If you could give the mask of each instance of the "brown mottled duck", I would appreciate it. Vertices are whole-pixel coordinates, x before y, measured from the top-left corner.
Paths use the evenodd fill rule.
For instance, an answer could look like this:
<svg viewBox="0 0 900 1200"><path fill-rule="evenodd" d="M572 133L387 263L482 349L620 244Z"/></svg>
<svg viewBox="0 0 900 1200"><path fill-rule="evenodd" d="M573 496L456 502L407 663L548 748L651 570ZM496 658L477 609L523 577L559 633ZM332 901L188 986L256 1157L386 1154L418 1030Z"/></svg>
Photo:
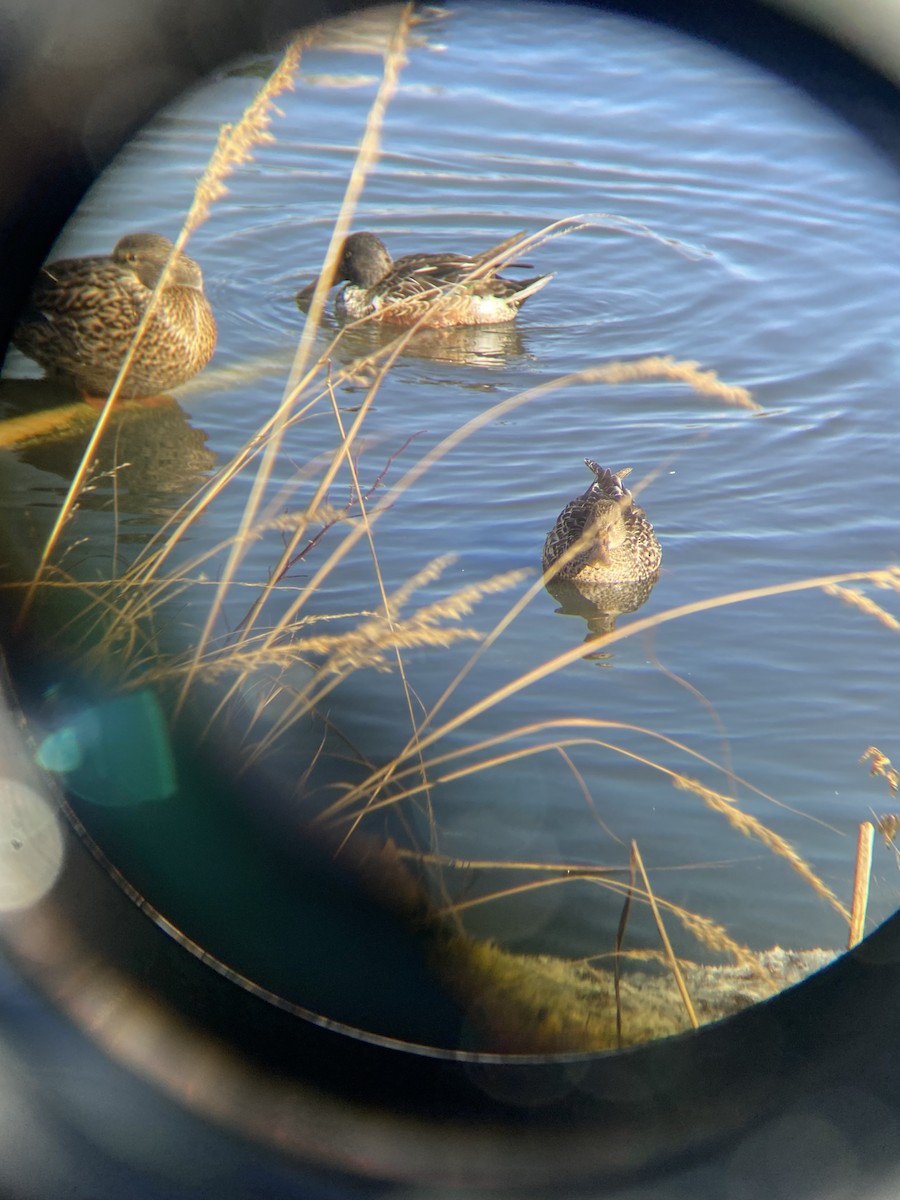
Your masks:
<svg viewBox="0 0 900 1200"><path fill-rule="evenodd" d="M132 233L121 238L110 255L60 260L43 266L32 289L27 308L13 334L13 345L44 368L48 376L67 380L90 396L105 396L112 387L151 294L174 247L166 237L152 233ZM153 316L136 351L120 394L126 398L156 396L182 384L206 366L215 347L218 328L204 293L201 269L194 260L181 253L177 254Z"/></svg>
<svg viewBox="0 0 900 1200"><path fill-rule="evenodd" d="M630 467L614 473L589 459L584 462L596 477L586 491L566 505L546 539L543 554L543 569L545 573L553 572L555 579L572 581L580 590L598 585L643 583L657 576L661 559L661 548L644 510L634 503L631 493L622 482ZM569 550L571 555L560 562Z"/></svg>
<svg viewBox="0 0 900 1200"><path fill-rule="evenodd" d="M504 323L514 319L522 303L551 281L552 275L537 276L522 280L511 280L496 273L497 268L488 266L491 260L509 250L523 235L517 235L479 254L435 253L410 254L394 260L381 240L372 232L357 232L346 238L334 281L347 281L335 302L336 313L342 318L357 319L371 315L384 323L407 326L421 322L423 327L435 328ZM443 294L442 302L429 310L430 303Z"/></svg>

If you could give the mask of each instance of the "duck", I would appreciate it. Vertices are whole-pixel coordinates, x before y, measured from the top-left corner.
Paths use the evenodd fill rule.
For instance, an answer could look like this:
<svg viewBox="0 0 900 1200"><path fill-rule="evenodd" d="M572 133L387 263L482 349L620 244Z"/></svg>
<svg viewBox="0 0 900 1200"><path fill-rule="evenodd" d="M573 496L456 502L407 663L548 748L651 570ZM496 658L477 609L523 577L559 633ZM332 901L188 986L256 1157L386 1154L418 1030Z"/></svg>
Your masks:
<svg viewBox="0 0 900 1200"><path fill-rule="evenodd" d="M555 580L570 581L583 591L589 592L612 585L645 583L657 578L661 561L661 547L644 510L635 503L623 480L632 468L615 471L604 468L589 457L583 461L595 477L588 488L564 507L546 538L542 560L543 572Z"/></svg>
<svg viewBox="0 0 900 1200"><path fill-rule="evenodd" d="M59 260L45 265L35 281L24 313L13 333L12 343L45 370L47 377L66 380L88 396L105 397L111 390L151 294L175 246L167 237L154 233L128 233L117 242L111 254ZM209 362L217 341L217 325L204 291L201 268L193 259L179 252L175 257L154 314L138 347L120 393L124 399L158 396L194 377Z"/></svg>
<svg viewBox="0 0 900 1200"><path fill-rule="evenodd" d="M514 281L497 274L497 267L490 264L524 236L520 233L489 249L473 255L450 253L414 253L393 260L383 241L372 232L360 231L346 237L335 276L335 282L347 281L335 301L335 312L341 318L354 320L370 316L385 323L406 327L417 324L428 329L503 323L513 320L522 304L548 283L553 275L543 275ZM446 297L438 306L430 303L442 295Z"/></svg>

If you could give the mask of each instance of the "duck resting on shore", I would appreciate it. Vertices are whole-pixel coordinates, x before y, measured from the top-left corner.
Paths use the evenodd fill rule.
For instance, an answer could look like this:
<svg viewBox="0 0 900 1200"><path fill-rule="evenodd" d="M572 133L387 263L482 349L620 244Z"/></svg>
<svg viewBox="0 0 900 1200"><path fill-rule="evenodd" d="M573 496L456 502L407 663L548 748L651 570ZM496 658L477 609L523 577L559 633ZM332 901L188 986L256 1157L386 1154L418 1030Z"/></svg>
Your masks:
<svg viewBox="0 0 900 1200"><path fill-rule="evenodd" d="M120 238L111 255L64 259L43 266L33 286L26 308L12 336L13 344L24 354L38 363L49 377L66 380L91 397L106 396L113 385L145 309L174 246L166 237L153 233L132 233ZM191 378L207 364L215 347L218 328L204 291L200 265L180 252L176 257L153 316L137 348L120 394L124 399L161 395Z"/></svg>

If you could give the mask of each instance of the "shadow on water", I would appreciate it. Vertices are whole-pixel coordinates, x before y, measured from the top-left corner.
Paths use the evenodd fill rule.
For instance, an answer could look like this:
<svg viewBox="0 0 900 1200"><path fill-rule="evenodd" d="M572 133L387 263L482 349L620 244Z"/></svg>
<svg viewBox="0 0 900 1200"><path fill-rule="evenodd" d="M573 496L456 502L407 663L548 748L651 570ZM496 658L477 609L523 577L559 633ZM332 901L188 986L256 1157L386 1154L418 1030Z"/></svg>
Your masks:
<svg viewBox="0 0 900 1200"><path fill-rule="evenodd" d="M201 431L192 428L180 406L168 396L151 405L129 402L118 412L100 449L94 484L82 493L76 517L90 551L70 576L71 555L37 601L20 654L10 653L37 766L54 777L64 792L63 809L91 854L141 909L187 948L237 985L296 1015L399 1041L451 1047L459 1042L461 1013L427 963L429 947L417 927L418 888L406 873L356 844L338 860L334 845L315 833L297 808L303 780L297 761L315 762L323 725L313 719L298 728L288 753L268 755L263 764L248 770L241 753L256 698L254 679L245 680L232 717L235 737L208 737L208 714L221 702L221 691L199 689L175 729L171 728L172 690L139 686L141 673L158 665L157 649L180 637L177 600L148 613L148 628L131 630L132 645L107 641L103 608L118 603L115 580L101 581L99 593L90 581L107 557L123 570L215 462ZM15 452L21 467L65 482L78 462L96 411L52 385L16 386L7 411L19 400L20 417L41 418L41 435ZM119 966L152 986L152 967L132 944L117 942L107 907L86 910L93 938L110 943ZM115 544L108 524L95 521L112 510L141 516L132 533L119 522ZM80 887L77 862L71 861L57 884L60 896ZM46 437L53 411L68 430ZM276 689L284 694L290 678L283 673Z"/></svg>
<svg viewBox="0 0 900 1200"><path fill-rule="evenodd" d="M92 853L133 900L180 943L238 985L296 1015L347 1025L347 1029L427 1045L454 1046L459 1039L460 1011L436 982L426 960L428 945L413 928L413 912L395 888L388 888L376 854L367 868L358 854L340 860L308 830L291 838L272 835L255 802L273 783L264 773L242 771L221 743L209 750L191 719L182 722L177 737L170 734L155 695L146 690L106 698L98 688L86 687L77 695L70 674L64 687L45 693L43 704L31 704L30 732L38 738L37 763L64 783L68 815ZM119 966L153 984L152 964L141 961L138 947L116 940L114 928L104 928L110 914L102 907L86 914L93 926L91 937L110 944ZM75 865L60 886L76 887Z"/></svg>
<svg viewBox="0 0 900 1200"><path fill-rule="evenodd" d="M129 512L163 515L159 505L173 507L178 498L189 496L216 465L216 456L209 447L207 433L194 426L174 396L160 396L147 399L119 402L99 448L93 472L94 482L80 497L80 505L87 508L104 507L109 501L114 476L118 502ZM19 460L51 475L70 481L80 461L100 411L98 403L86 402L62 382L43 380L0 380L0 447L15 451Z"/></svg>

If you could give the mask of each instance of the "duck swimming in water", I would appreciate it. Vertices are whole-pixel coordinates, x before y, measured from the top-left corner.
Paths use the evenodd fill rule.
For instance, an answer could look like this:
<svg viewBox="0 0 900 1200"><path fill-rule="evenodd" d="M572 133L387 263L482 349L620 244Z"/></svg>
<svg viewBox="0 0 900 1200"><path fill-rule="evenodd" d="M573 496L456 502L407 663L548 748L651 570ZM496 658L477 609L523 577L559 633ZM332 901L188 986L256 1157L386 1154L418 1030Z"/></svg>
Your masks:
<svg viewBox="0 0 900 1200"><path fill-rule="evenodd" d="M341 318L358 319L371 315L386 323L408 327L421 321L422 327L435 328L504 323L514 319L522 303L546 285L553 275L538 276L515 281L496 274L497 268L487 264L510 249L523 235L519 234L479 254L431 253L412 254L393 260L383 242L372 232L357 232L346 238L334 281L347 281L334 305ZM429 311L430 304L439 297L443 299Z"/></svg>
<svg viewBox="0 0 900 1200"><path fill-rule="evenodd" d="M554 573L555 580L569 580L581 590L587 585L628 584L656 580L661 560L661 548L644 510L634 503L631 492L621 482L631 468L613 472L586 458L584 463L596 476L588 489L565 506L546 539L543 554L543 571L550 573L568 550L571 555Z"/></svg>
<svg viewBox="0 0 900 1200"><path fill-rule="evenodd" d="M174 246L164 235L134 232L121 238L110 255L60 260L43 266L33 286L26 309L11 339L21 352L38 363L50 377L66 379L91 397L105 396L112 387L151 294ZM204 294L200 265L182 253L177 254L153 316L139 344L121 390L123 398L152 397L178 386L197 374L211 359L218 333L212 310Z"/></svg>

